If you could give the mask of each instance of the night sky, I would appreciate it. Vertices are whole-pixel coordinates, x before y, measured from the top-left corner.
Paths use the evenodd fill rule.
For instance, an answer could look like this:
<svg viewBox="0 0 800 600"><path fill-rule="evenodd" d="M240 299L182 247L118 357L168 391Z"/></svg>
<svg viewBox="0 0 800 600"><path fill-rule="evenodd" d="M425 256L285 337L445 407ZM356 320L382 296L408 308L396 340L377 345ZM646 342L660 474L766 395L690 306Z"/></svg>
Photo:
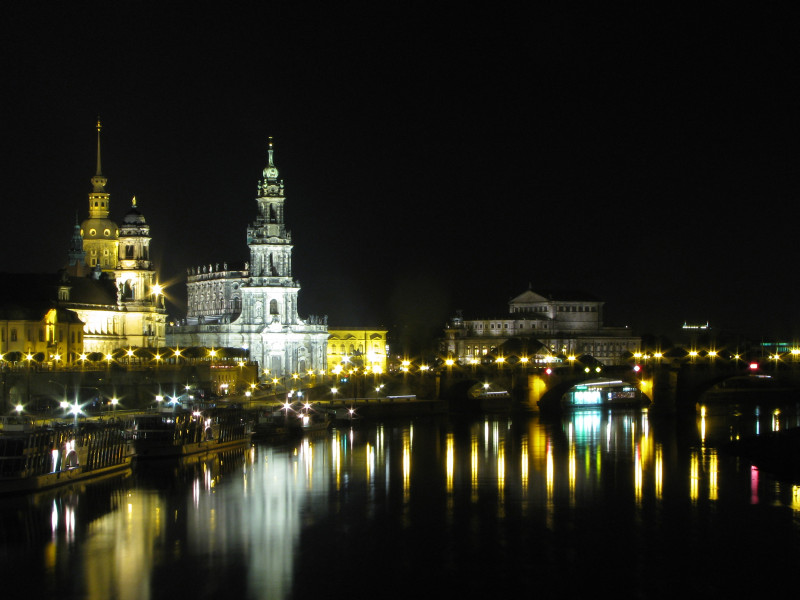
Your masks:
<svg viewBox="0 0 800 600"><path fill-rule="evenodd" d="M292 2L270 3L250 13L221 4L173 7L146 2L78 2L4 10L1 30L3 219L0 271L51 272L63 267L76 213L85 220L95 161L95 119L103 120L103 168L111 195L112 219L121 220L134 194L151 227L153 256L173 302L172 317L183 316L187 266L247 260L246 227L256 216L256 186L266 162L267 137L274 136L276 164L286 184L286 219L294 239L294 275L301 281L300 315L328 314L330 326L431 324L439 329L458 308L468 317L503 315L509 298L527 289L588 292L606 301L606 325L628 325L639 333L674 333L684 321L709 322L714 329L790 339L800 335L800 311L795 300L798 175L799 19L775 3L758 3L749 11L721 2L682 11L673 4L601 3L591 9L573 2L532 3L527 13L510 13L497 3L471 13L466 4L433 13L430 3L381 2L346 11L338 3L323 12Z"/></svg>

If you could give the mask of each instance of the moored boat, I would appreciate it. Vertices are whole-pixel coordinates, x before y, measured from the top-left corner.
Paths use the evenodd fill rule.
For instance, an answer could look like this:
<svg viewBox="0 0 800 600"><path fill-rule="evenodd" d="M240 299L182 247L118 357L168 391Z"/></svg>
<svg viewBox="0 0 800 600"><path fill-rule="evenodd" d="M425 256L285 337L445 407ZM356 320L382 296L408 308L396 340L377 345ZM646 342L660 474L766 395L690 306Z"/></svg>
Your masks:
<svg viewBox="0 0 800 600"><path fill-rule="evenodd" d="M245 446L251 442L252 428L248 418L242 411L227 409L220 409L215 411L168 414L147 414L134 417L128 427L128 433L134 445L137 459L179 457Z"/></svg>
<svg viewBox="0 0 800 600"><path fill-rule="evenodd" d="M23 428L18 431L6 429L0 436L0 493L20 493L37 491L104 476L132 468L133 448L126 438L122 427L115 423L96 423L88 422L75 426L62 425L44 428Z"/></svg>

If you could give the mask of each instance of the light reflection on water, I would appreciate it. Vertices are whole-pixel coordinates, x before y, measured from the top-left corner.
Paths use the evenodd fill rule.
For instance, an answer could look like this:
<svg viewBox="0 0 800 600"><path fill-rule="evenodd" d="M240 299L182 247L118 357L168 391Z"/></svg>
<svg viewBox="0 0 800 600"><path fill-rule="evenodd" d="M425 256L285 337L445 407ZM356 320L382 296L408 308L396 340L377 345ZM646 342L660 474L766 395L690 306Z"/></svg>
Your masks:
<svg viewBox="0 0 800 600"><path fill-rule="evenodd" d="M181 597L296 598L324 595L403 597L425 591L469 597L514 588L556 592L568 597L611 584L625 596L662 597L678 579L702 592L741 591L744 559L754 577L763 568L783 570L793 563L780 546L800 547L800 494L795 484L777 481L745 462L720 451L720 444L739 436L800 425L796 409L745 411L705 410L692 422L654 422L646 411L579 410L552 422L533 417L486 416L472 420L424 419L361 424L357 429L333 429L323 436L283 445L264 444L187 464L142 463L134 476L23 499L2 501L0 562L29 582L23 597L125 599ZM762 550L767 538L773 551Z"/></svg>

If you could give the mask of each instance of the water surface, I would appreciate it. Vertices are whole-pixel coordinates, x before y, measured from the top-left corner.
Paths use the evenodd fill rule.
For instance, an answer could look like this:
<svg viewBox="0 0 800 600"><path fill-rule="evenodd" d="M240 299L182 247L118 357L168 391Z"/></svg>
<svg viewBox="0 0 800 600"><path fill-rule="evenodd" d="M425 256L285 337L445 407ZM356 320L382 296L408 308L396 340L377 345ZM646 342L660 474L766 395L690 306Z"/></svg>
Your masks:
<svg viewBox="0 0 800 600"><path fill-rule="evenodd" d="M781 481L720 449L730 439L799 425L797 407L707 410L703 418L657 420L644 411L615 412L584 410L551 421L535 416L484 415L473 418L425 418L377 422L359 421L315 437L282 444L257 443L249 449L187 462L141 462L129 476L33 496L0 500L0 563L8 581L17 583L3 597L119 599L173 598L411 598L421 594L470 598L514 594L582 597L612 593L627 598L704 597L769 593L793 576L800 547L800 493L795 482Z"/></svg>

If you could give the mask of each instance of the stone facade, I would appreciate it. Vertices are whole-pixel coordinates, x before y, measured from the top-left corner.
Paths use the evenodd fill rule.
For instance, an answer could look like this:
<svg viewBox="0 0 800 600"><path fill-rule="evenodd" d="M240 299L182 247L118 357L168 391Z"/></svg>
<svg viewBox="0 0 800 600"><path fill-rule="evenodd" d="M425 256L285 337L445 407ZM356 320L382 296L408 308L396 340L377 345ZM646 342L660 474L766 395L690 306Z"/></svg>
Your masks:
<svg viewBox="0 0 800 600"><path fill-rule="evenodd" d="M326 318L312 317L305 319L298 317L298 297L300 285L292 276L292 248L291 233L286 229L284 209L285 202L284 183L278 179L278 171L275 166L273 143L269 141L268 160L257 188L257 216L247 229L247 241L250 252L249 262L240 263L217 263L190 268L187 273L187 299L188 307L186 319L168 329L167 340L170 345L182 347L194 346L244 348L248 350L250 360L259 363L261 376L265 378L326 369L326 342L328 336Z"/></svg>
<svg viewBox="0 0 800 600"><path fill-rule="evenodd" d="M466 363L491 354L503 354L502 347L514 339L513 352L525 354L530 360L540 363L563 360L564 357L589 355L603 364L621 364L625 355L639 350L641 340L626 328L603 326L602 310L604 303L589 295L581 293L539 294L529 289L509 301L509 314L498 318L467 320L457 316L447 325L441 351Z"/></svg>
<svg viewBox="0 0 800 600"><path fill-rule="evenodd" d="M356 328L338 328L328 330L329 336L327 346L327 360L329 368L333 369L337 366L345 367L349 365L357 364L367 372L379 374L387 372L387 330Z"/></svg>

